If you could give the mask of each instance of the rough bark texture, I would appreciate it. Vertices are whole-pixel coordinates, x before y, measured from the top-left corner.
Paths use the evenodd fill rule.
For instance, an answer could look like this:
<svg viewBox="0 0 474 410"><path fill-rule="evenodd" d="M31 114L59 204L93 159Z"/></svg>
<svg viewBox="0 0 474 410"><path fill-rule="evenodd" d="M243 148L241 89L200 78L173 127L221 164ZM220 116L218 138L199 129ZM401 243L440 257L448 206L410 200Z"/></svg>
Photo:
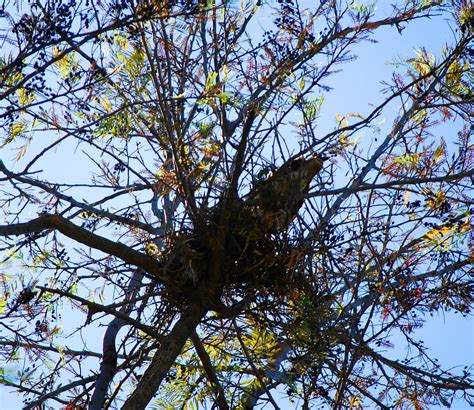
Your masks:
<svg viewBox="0 0 474 410"><path fill-rule="evenodd" d="M119 258L125 262L143 268L147 273L155 274L164 280L160 264L152 257L137 251L119 242L115 242L93 233L72 223L68 219L56 214L46 214L25 223L6 225L0 225L0 236L16 236L42 232L50 229L59 231L66 236L83 244Z"/></svg>
<svg viewBox="0 0 474 410"><path fill-rule="evenodd" d="M144 409L151 400L158 389L163 379L166 375L180 353L185 343L207 312L207 309L201 305L190 305L184 312L170 333L157 350L154 357L131 396L127 399L122 408L124 410L133 410Z"/></svg>
<svg viewBox="0 0 474 410"><path fill-rule="evenodd" d="M121 318L115 317L108 326L103 339L103 352L101 365L99 374L89 406L89 410L99 410L103 408L109 385L115 375L117 366L117 352L115 344L117 335L122 327L129 323ZM142 281L144 273L141 269L136 269L133 276L130 281L127 291L127 298L132 297L138 290ZM129 314L133 304L131 305L123 305L121 312Z"/></svg>

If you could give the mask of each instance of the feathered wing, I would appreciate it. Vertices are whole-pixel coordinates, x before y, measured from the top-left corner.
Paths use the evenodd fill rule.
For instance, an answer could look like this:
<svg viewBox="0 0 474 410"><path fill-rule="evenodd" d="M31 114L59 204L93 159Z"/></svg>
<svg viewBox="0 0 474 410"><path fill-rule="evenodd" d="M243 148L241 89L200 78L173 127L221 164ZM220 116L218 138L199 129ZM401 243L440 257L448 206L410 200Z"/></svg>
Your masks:
<svg viewBox="0 0 474 410"><path fill-rule="evenodd" d="M315 175L320 172L323 167L323 161L317 154L307 159L300 157L286 163L281 167L266 180L257 186L249 195L246 201L249 205L253 214L259 218L263 229L268 232L277 232L286 229L291 222L296 216L299 209L303 204L305 196L308 192L310 184Z"/></svg>

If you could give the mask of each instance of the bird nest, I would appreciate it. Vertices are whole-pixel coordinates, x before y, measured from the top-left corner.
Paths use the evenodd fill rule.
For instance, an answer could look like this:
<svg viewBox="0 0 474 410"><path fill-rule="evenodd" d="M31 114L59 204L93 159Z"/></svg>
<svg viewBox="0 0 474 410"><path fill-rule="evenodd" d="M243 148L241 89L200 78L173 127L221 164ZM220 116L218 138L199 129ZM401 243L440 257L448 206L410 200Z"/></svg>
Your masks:
<svg viewBox="0 0 474 410"><path fill-rule="evenodd" d="M180 233L171 238L170 244L163 256L164 267L173 280L168 286L169 297L188 300L196 295L196 288L204 284L219 288L219 294L224 297L228 295L249 300L258 294L272 295L287 294L304 282L300 277L307 250L302 246L296 246L289 241L285 233L303 203L313 177L323 168L323 159L315 154L308 158L299 157L288 161L265 180L255 185L249 194L242 200L236 199L231 213L232 217L227 228L225 238L217 244L223 250L219 259L220 271L218 277L209 278L209 274L215 267L210 260L216 253L199 229ZM207 232L217 226L223 211L219 206L210 211L206 228Z"/></svg>
<svg viewBox="0 0 474 410"><path fill-rule="evenodd" d="M252 212L247 209L242 209L238 217L235 217L223 244L224 249L220 272L219 283L211 285L218 286L222 289L221 295L247 299L256 295L286 294L298 286L300 273L308 250L304 247L292 244L284 235L270 234L260 219ZM170 244L162 256L165 271L172 281L167 288L169 298L183 301L192 298L197 287L208 278L209 262L213 250L205 245L206 241L198 231L176 233L170 240Z"/></svg>

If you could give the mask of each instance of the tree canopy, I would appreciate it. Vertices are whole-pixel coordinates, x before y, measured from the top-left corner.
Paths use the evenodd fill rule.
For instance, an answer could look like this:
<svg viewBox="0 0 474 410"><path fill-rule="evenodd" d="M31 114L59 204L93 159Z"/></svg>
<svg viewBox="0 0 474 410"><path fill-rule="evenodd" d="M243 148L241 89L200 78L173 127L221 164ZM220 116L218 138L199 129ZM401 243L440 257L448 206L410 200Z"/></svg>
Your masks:
<svg viewBox="0 0 474 410"><path fill-rule="evenodd" d="M4 1L0 11L0 139L1 269L0 308L1 384L22 393L26 409L45 405L66 408L226 408L284 407L282 396L299 408L428 408L435 404L447 406L455 399L473 403L472 363L460 363L459 369L444 368L415 334L434 313L451 311L469 316L474 302L472 231L474 161L472 140L474 15L471 0L436 1L404 0L391 5L342 0L316 2L289 0L267 1L118 0L40 1ZM421 48L405 59L394 54L393 75L384 81L370 111L334 112L335 126L321 123L320 113L333 90L329 81L340 70L350 71L358 50L375 40L382 41L381 30L395 31L403 42L405 28L436 16L448 19L451 30L440 53Z"/></svg>

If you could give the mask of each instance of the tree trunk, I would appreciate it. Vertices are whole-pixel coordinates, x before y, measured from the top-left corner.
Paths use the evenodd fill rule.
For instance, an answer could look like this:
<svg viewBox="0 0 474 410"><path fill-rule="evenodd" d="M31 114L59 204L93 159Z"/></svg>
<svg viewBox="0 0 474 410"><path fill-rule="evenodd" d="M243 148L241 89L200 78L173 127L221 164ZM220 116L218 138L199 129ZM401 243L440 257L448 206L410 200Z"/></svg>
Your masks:
<svg viewBox="0 0 474 410"><path fill-rule="evenodd" d="M151 400L158 389L163 379L180 354L185 343L207 312L207 308L200 304L189 306L184 312L169 334L162 343L156 352L154 357L131 396L127 399L122 408L124 410L133 410L144 409Z"/></svg>

